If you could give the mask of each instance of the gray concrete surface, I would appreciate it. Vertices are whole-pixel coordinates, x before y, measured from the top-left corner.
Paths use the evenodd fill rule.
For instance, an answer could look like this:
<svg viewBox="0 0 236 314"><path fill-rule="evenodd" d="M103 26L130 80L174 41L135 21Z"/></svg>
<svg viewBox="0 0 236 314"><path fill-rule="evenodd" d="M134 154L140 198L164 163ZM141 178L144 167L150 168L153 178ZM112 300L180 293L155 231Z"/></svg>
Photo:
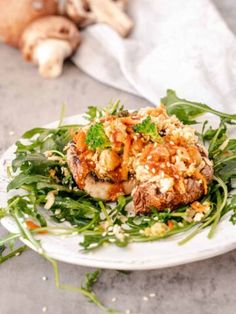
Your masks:
<svg viewBox="0 0 236 314"><path fill-rule="evenodd" d="M189 314L236 314L236 250L222 256L199 262L167 269L152 271L133 272L127 275L114 271L104 271L96 287L97 292L105 303L123 311L130 309L131 313L154 314ZM70 63L66 65L64 75L57 80L50 81L41 79L37 74L35 68L30 64L23 63L18 52L11 48L0 45L0 154L20 136L23 131L36 125L42 125L58 118L61 102L67 103L67 115L72 115L83 111L88 104L104 104L112 98L120 98L130 107L139 107L143 104L143 100L98 83L81 72ZM50 265L38 255L30 250L20 256L10 260L0 266L0 314L35 314L42 313L42 307L47 307L47 313L54 314L93 314L101 312L93 305L87 302L81 295L57 290L54 285L53 273ZM79 285L89 268L60 263L62 282ZM236 0L214 0L217 6L232 30L236 33ZM151 299L147 302L142 300L143 296L151 293L156 293L156 297ZM42 280L42 276L48 276L47 282ZM0 236L6 232L1 227ZM115 296L116 302L111 301Z"/></svg>

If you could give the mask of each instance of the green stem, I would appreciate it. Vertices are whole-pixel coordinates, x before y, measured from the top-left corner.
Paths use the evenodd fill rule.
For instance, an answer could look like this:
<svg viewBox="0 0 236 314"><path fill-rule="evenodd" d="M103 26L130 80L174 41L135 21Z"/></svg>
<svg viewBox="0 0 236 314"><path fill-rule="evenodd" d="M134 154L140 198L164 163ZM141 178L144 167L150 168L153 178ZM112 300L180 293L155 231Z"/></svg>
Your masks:
<svg viewBox="0 0 236 314"><path fill-rule="evenodd" d="M60 278L58 264L55 260L44 254L44 256L51 264L53 268L54 272L55 280L55 284L58 289L61 289L73 292L81 293L83 295L96 305L102 310L108 312L106 313L115 314L121 314L121 313L109 308L102 304L94 293L87 290L81 287L82 288L71 286L72 285L61 284L60 282Z"/></svg>
<svg viewBox="0 0 236 314"><path fill-rule="evenodd" d="M64 103L63 102L61 109L60 115L60 119L58 124L58 128L60 128L62 126L65 114L65 111L66 107Z"/></svg>
<svg viewBox="0 0 236 314"><path fill-rule="evenodd" d="M232 160L236 159L236 155L231 155L233 156L229 156L229 157L218 160L214 165L215 168L223 163L225 163L231 160Z"/></svg>
<svg viewBox="0 0 236 314"><path fill-rule="evenodd" d="M66 159L66 156L61 152L57 150L50 150L51 153L54 153L60 156L64 159Z"/></svg>
<svg viewBox="0 0 236 314"><path fill-rule="evenodd" d="M98 202L101 209L106 218L109 223L110 226L111 224L112 226L113 222L109 215L108 214L103 202L101 201Z"/></svg>
<svg viewBox="0 0 236 314"><path fill-rule="evenodd" d="M222 202L218 201L217 202L217 210L213 217L215 218L210 231L208 235L208 238L212 238L215 232L215 231L220 219L222 210L223 210L227 202L228 194L228 190L226 184L218 177L214 176L214 180L218 182L219 186L223 189L224 195L223 193L223 198ZM216 198L219 199L219 197Z"/></svg>
<svg viewBox="0 0 236 314"><path fill-rule="evenodd" d="M43 253L42 250L41 246L37 240L35 240L31 233L28 229L24 224L25 222L20 220L24 219L24 216L20 213L18 209L15 209L13 218L14 217L17 224L22 234L22 237L29 241L35 248L38 253L41 254Z"/></svg>
<svg viewBox="0 0 236 314"><path fill-rule="evenodd" d="M7 260L17 255L22 253L23 252L28 249L27 246L22 246L17 249L11 252L7 255L5 256L1 256L0 259L0 264L1 264Z"/></svg>
<svg viewBox="0 0 236 314"><path fill-rule="evenodd" d="M216 227L220 219L222 210L226 204L228 195L228 191L226 186L222 180L218 177L214 176L214 180L218 182L221 187L223 188L224 192L224 196L223 200L221 204L217 209L216 213L212 216L204 223L203 223L196 229L190 234L185 238L179 242L179 245L183 245L184 244L190 240L195 236L202 230L208 226L213 222L211 229L208 235L208 238L212 238L215 232Z"/></svg>
<svg viewBox="0 0 236 314"><path fill-rule="evenodd" d="M208 151L210 152L208 153L211 153L214 147L216 141L218 137L218 136L224 127L223 124L221 124L216 133L211 141L209 145Z"/></svg>
<svg viewBox="0 0 236 314"><path fill-rule="evenodd" d="M11 234L0 240L0 246L5 244L6 243L7 243L15 239L20 237L22 235L19 233L14 233L12 234L11 232Z"/></svg>

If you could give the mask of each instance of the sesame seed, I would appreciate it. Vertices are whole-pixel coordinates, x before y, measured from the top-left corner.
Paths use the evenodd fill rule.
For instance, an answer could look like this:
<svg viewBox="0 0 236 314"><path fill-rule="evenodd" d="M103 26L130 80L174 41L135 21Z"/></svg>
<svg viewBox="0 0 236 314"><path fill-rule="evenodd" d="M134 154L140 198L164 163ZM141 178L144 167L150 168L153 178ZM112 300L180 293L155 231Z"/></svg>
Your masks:
<svg viewBox="0 0 236 314"><path fill-rule="evenodd" d="M155 168L153 168L151 169L152 173L155 173L156 172Z"/></svg>
<svg viewBox="0 0 236 314"><path fill-rule="evenodd" d="M65 220L65 218L63 218L59 220L61 221L59 222L64 222Z"/></svg>
<svg viewBox="0 0 236 314"><path fill-rule="evenodd" d="M156 294L154 293L150 293L149 296L150 297L152 298L156 296Z"/></svg>
<svg viewBox="0 0 236 314"><path fill-rule="evenodd" d="M78 235L78 232L76 231L71 234L73 235Z"/></svg>
<svg viewBox="0 0 236 314"><path fill-rule="evenodd" d="M110 241L108 242L112 243L116 242L116 240L112 238L108 240Z"/></svg>
<svg viewBox="0 0 236 314"><path fill-rule="evenodd" d="M145 165L144 168L148 170L149 170L149 166L147 165Z"/></svg>
<svg viewBox="0 0 236 314"><path fill-rule="evenodd" d="M45 276L43 276L42 279L44 281L45 281L49 279Z"/></svg>
<svg viewBox="0 0 236 314"><path fill-rule="evenodd" d="M47 311L47 307L45 305L42 309L42 312L46 312Z"/></svg>
<svg viewBox="0 0 236 314"><path fill-rule="evenodd" d="M147 158L147 160L151 160L152 158L153 157L149 155Z"/></svg>
<svg viewBox="0 0 236 314"><path fill-rule="evenodd" d="M131 314L130 310L128 308L125 313L127 314Z"/></svg>
<svg viewBox="0 0 236 314"><path fill-rule="evenodd" d="M56 209L55 211L55 215L59 215L61 213L61 209Z"/></svg>
<svg viewBox="0 0 236 314"><path fill-rule="evenodd" d="M113 297L111 301L114 302L116 302L116 297Z"/></svg>
<svg viewBox="0 0 236 314"><path fill-rule="evenodd" d="M21 255L20 254L20 252L18 252L14 255L17 256Z"/></svg>
<svg viewBox="0 0 236 314"><path fill-rule="evenodd" d="M148 301L149 300L147 296L143 296L143 301Z"/></svg>
<svg viewBox="0 0 236 314"><path fill-rule="evenodd" d="M89 246L89 248L94 248L98 246L98 243L91 243Z"/></svg>
<svg viewBox="0 0 236 314"><path fill-rule="evenodd" d="M9 131L9 135L12 136L16 133L13 131Z"/></svg>

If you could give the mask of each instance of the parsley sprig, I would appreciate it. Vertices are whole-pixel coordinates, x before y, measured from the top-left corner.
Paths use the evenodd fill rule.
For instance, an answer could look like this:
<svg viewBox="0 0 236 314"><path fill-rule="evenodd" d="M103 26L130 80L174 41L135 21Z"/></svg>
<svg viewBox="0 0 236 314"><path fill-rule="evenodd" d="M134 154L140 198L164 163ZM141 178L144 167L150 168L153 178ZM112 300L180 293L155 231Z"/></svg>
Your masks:
<svg viewBox="0 0 236 314"><path fill-rule="evenodd" d="M158 129L156 124L152 122L151 118L149 115L148 117L144 119L141 123L135 125L133 128L136 133L142 133L142 134L150 136L151 140L154 141L161 141L162 139L159 133L158 134Z"/></svg>
<svg viewBox="0 0 236 314"><path fill-rule="evenodd" d="M89 148L94 150L99 149L101 150L110 146L111 145L109 140L105 133L102 123L96 123L92 125L91 125L87 133L86 140L86 144L87 144Z"/></svg>

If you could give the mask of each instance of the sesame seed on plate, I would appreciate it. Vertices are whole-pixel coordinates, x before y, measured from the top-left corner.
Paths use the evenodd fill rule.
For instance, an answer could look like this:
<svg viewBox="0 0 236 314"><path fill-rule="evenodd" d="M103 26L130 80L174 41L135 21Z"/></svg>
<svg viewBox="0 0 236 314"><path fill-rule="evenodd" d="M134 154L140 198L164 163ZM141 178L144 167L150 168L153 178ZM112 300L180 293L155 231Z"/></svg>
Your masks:
<svg viewBox="0 0 236 314"><path fill-rule="evenodd" d="M130 310L128 308L125 313L127 314L131 314Z"/></svg>
<svg viewBox="0 0 236 314"><path fill-rule="evenodd" d="M116 297L113 297L111 301L114 302L116 302Z"/></svg>
<svg viewBox="0 0 236 314"><path fill-rule="evenodd" d="M47 311L47 307L45 305L42 309L42 312L46 312Z"/></svg>
<svg viewBox="0 0 236 314"><path fill-rule="evenodd" d="M154 293L150 293L149 296L150 297L152 298L156 296L156 294Z"/></svg>
<svg viewBox="0 0 236 314"><path fill-rule="evenodd" d="M42 279L44 281L46 281L48 278L45 276L43 276Z"/></svg>
<svg viewBox="0 0 236 314"><path fill-rule="evenodd" d="M149 300L147 296L143 296L143 301L148 301Z"/></svg>

